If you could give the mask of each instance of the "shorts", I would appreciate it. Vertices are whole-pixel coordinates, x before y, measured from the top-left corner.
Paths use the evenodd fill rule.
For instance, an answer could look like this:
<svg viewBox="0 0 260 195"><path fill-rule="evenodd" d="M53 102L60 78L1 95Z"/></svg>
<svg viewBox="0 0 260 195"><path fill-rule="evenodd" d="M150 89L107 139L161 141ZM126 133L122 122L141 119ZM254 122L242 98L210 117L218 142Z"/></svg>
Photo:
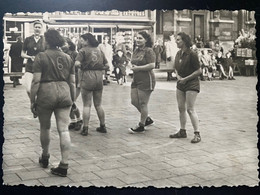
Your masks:
<svg viewBox="0 0 260 195"><path fill-rule="evenodd" d="M178 89L184 92L191 91L197 91L199 94L200 90L200 84L198 79L193 79L195 80L191 80L185 83L186 84L179 84L181 83L177 82L177 88Z"/></svg>
<svg viewBox="0 0 260 195"><path fill-rule="evenodd" d="M131 88L136 88L142 90L153 91L155 87L156 82L155 81L155 77L153 72L137 72L139 73L135 73L134 76L133 81L131 85Z"/></svg>
<svg viewBox="0 0 260 195"><path fill-rule="evenodd" d="M86 71L81 71L80 78L80 88L82 88L89 91L93 91L102 90L103 88L103 71L101 70L88 70Z"/></svg>
<svg viewBox="0 0 260 195"><path fill-rule="evenodd" d="M56 82L52 82L40 83L40 86L37 95L36 106L37 104L37 112L40 112L44 110L54 110L58 108L63 108L68 107L72 105L72 101L70 92L70 88L67 82L63 81L60 81Z"/></svg>

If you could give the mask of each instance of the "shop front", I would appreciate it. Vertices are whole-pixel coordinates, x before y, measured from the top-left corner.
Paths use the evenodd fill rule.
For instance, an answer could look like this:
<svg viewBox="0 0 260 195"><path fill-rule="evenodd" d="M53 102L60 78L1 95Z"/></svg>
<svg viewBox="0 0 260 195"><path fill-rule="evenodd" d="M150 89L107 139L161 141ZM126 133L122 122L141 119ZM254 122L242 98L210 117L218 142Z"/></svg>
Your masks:
<svg viewBox="0 0 260 195"><path fill-rule="evenodd" d="M111 11L93 11L89 12L67 13L62 12L56 13L51 13L45 14L45 21L47 24L47 28L54 28L60 31L63 36L70 38L76 43L80 36L81 35L88 32L92 33L101 44L105 35L110 37L110 43L113 47L116 44L123 43L128 50L132 51L134 44L134 37L138 31L145 30L151 34L154 39L155 35L155 25L156 21L155 14L156 11L151 11L147 10L143 11L122 11L113 10Z"/></svg>

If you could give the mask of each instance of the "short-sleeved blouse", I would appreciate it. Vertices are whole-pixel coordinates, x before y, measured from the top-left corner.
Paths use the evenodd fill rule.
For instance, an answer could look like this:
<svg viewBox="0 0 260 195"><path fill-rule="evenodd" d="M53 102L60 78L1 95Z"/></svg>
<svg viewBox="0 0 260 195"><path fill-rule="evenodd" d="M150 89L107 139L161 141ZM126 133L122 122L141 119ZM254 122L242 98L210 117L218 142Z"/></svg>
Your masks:
<svg viewBox="0 0 260 195"><path fill-rule="evenodd" d="M146 47L145 47L141 49L137 48L133 53L132 60L131 58L131 63L138 66L142 66L151 63L155 63L155 61L156 57L154 52L152 48ZM134 72L134 77L138 79L140 79L144 76L148 74L148 72L150 72L154 77L154 74L152 70L148 71L144 71Z"/></svg>
<svg viewBox="0 0 260 195"><path fill-rule="evenodd" d="M33 66L33 71L36 73L42 73L40 82L64 81L68 82L70 74L75 74L75 67L73 62L72 61L70 56L61 51L57 49L49 49L44 52L40 52L36 57Z"/></svg>
<svg viewBox="0 0 260 195"><path fill-rule="evenodd" d="M85 47L81 49L77 55L76 60L77 61L81 62L81 70L85 71L88 70L102 70L104 69L104 65L107 64L107 61L102 51L97 47Z"/></svg>
<svg viewBox="0 0 260 195"><path fill-rule="evenodd" d="M177 52L175 60L175 67L178 73L181 77L186 77L190 75L194 72L198 70L200 68L200 64L199 61L198 56L196 53L189 49L185 50L187 51L183 52L183 54L181 50Z"/></svg>

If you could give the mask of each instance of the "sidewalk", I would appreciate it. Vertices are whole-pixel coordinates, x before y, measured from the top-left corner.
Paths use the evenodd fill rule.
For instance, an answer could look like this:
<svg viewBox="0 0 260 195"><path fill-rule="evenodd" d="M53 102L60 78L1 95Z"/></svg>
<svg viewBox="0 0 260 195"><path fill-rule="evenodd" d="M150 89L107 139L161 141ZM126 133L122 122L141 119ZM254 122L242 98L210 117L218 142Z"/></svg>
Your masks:
<svg viewBox="0 0 260 195"><path fill-rule="evenodd" d="M89 135L84 137L78 132L71 131L72 149L71 147L70 163L67 177L63 178L52 175L49 169L42 169L37 162L41 152L39 137L39 125L38 120L33 118L30 109L29 101L23 85L13 88L11 84L7 84L4 89L5 103L3 110L5 119L4 123L3 168L4 175L3 179L5 184L11 185L24 184L29 186L38 185L49 186L53 185L72 186L108 186L122 187L129 186L142 187L153 186L157 187L206 186L220 186L224 185L233 186L244 185L253 186L258 185L258 173L257 124L258 120L256 107L257 103L257 95L255 89L257 77L236 77L236 81L218 80L201 82L201 92L198 96L196 107L200 122L202 141L196 145L189 142L193 137L192 127L188 117L187 124L188 138L178 140L168 138L169 134L179 130L178 110L175 95L176 81L166 82L166 73L158 73L156 76L157 82L155 91L152 93L149 105L149 113L156 123L147 129L146 133L130 135L127 129L136 125L139 119L139 115L136 109L130 104L130 78L125 86L121 86L113 82L104 87L103 100L103 105L106 115L107 134L100 134L94 130L99 124L95 109L92 107L89 131ZM59 164L60 154L58 136L54 116L52 119L50 167ZM80 97L76 103L82 111L82 101Z"/></svg>

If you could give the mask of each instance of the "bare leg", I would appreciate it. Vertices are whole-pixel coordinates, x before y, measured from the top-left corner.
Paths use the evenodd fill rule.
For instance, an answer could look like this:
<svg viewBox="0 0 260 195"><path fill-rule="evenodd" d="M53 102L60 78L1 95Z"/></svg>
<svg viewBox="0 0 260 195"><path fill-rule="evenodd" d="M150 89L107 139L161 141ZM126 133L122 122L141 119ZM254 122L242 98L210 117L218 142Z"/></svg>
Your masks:
<svg viewBox="0 0 260 195"><path fill-rule="evenodd" d="M86 90L82 89L81 91L83 103L83 125L84 127L88 126L90 118L90 114L92 101L93 92L91 91Z"/></svg>
<svg viewBox="0 0 260 195"><path fill-rule="evenodd" d="M50 135L50 130L51 124L50 120L51 120L52 111L48 110L41 110L41 112L38 112L38 116L40 124L40 139L42 150L42 155L44 156L48 156L49 154Z"/></svg>
<svg viewBox="0 0 260 195"><path fill-rule="evenodd" d="M150 96L152 91L146 91L137 89L139 102L140 114L141 112L140 123L144 125L145 125L145 122L148 116L148 105Z"/></svg>
<svg viewBox="0 0 260 195"><path fill-rule="evenodd" d="M139 102L138 92L137 88L131 88L131 104L136 107L139 112L141 113L141 110Z"/></svg>
<svg viewBox="0 0 260 195"><path fill-rule="evenodd" d="M55 114L57 127L59 134L60 140L61 158L62 156L61 163L66 164L68 164L69 153L70 149L71 142L70 135L68 129L69 119L70 107L65 107L67 108L63 108L55 109L54 114Z"/></svg>
<svg viewBox="0 0 260 195"><path fill-rule="evenodd" d="M187 116L186 111L186 93L178 89L177 89L176 93L176 97L178 105L179 112L180 126L181 129L185 129L186 127Z"/></svg>
<svg viewBox="0 0 260 195"><path fill-rule="evenodd" d="M33 78L33 74L29 72L26 72L24 75L24 82L27 94L28 94L28 95L30 99L31 86Z"/></svg>
<svg viewBox="0 0 260 195"><path fill-rule="evenodd" d="M101 126L105 125L105 114L103 109L101 105L102 101L102 90L98 90L100 91L93 91L93 99L95 108L100 122L100 125L103 125Z"/></svg>
<svg viewBox="0 0 260 195"><path fill-rule="evenodd" d="M193 127L195 132L199 131L198 129L199 123L198 116L195 110L195 103L197 96L198 92L194 91L187 91L186 94L187 110L188 113L190 117L191 121Z"/></svg>

